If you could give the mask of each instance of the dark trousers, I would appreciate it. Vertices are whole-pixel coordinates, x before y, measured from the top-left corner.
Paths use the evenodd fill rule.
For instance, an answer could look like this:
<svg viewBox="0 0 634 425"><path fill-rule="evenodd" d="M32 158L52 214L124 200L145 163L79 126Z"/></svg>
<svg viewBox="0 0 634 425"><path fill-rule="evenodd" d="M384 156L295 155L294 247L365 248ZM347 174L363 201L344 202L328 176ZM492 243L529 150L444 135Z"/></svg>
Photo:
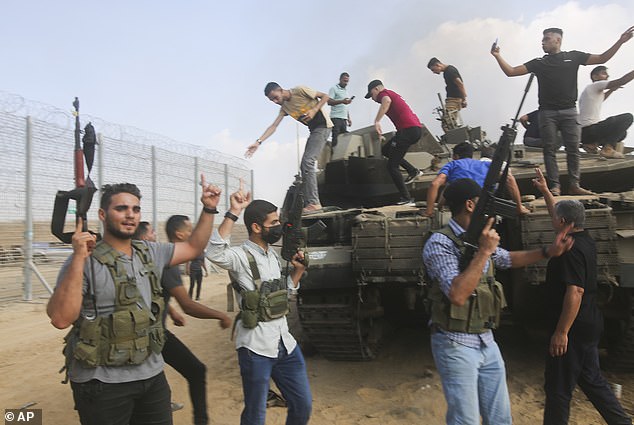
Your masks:
<svg viewBox="0 0 634 425"><path fill-rule="evenodd" d="M577 383L593 405L601 415L608 425L632 425L631 420L622 408L600 370L598 350L598 339L590 341L580 341L572 331L569 335L568 350L564 356L552 357L547 353L545 373L545 387L546 398L543 425L567 424L569 419L570 405L573 392Z"/></svg>
<svg viewBox="0 0 634 425"><path fill-rule="evenodd" d="M339 134L343 134L347 133L347 120L340 118L331 118L333 123L332 132L332 137L331 146L334 147L337 145L337 139Z"/></svg>
<svg viewBox="0 0 634 425"><path fill-rule="evenodd" d="M202 270L198 271L190 271L190 277L189 298L193 298L194 287L196 287L196 300L200 299L200 295L202 283L203 275Z"/></svg>
<svg viewBox="0 0 634 425"><path fill-rule="evenodd" d="M409 192L399 169L399 166L403 167L409 175L414 175L418 173L418 169L404 159L404 157L411 145L415 144L420 139L422 132L422 127L411 127L396 131L395 136L382 147L382 155L388 158L387 168L390 175L400 194L401 198L406 199L410 198Z"/></svg>
<svg viewBox="0 0 634 425"><path fill-rule="evenodd" d="M588 126L582 128L582 136L581 134L582 143L587 144L610 145L615 148L617 143L625 139L626 135L626 130L633 124L633 115L628 113L618 115L609 117L595 124Z"/></svg>
<svg viewBox="0 0 634 425"><path fill-rule="evenodd" d="M170 389L163 372L149 379L122 383L104 383L94 379L85 383L79 383L71 382L75 407L79 414L81 425L172 425L172 415L170 403L171 397Z"/></svg>
<svg viewBox="0 0 634 425"><path fill-rule="evenodd" d="M207 425L209 421L207 411L206 376L206 367L171 331L165 330L166 341L162 353L164 359L167 364L171 366L185 378L188 382L190 396L193 408L194 425Z"/></svg>

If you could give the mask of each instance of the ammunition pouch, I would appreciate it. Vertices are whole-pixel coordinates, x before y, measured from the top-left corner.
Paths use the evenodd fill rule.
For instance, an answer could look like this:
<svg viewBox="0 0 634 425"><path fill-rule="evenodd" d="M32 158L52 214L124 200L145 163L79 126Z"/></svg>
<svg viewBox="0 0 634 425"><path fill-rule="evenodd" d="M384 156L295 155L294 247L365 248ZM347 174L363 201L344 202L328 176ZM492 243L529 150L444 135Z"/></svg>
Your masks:
<svg viewBox="0 0 634 425"><path fill-rule="evenodd" d="M64 351L67 360L66 367L70 365L70 356L88 367L134 365L143 363L151 353L161 353L165 340L164 330L161 319L164 304L161 287L146 245L140 242L133 241L134 252L140 255L151 284L152 294L152 302L150 308L146 305L136 284L136 278L128 276L123 265L118 263L120 254L103 242L99 242L93 253L95 259L108 267L115 283L115 309L112 314L105 316L98 316L93 320L82 318L78 319L65 339L66 343Z"/></svg>
<svg viewBox="0 0 634 425"><path fill-rule="evenodd" d="M241 288L234 282L233 287L240 293L242 299L240 307L241 310L236 320L240 319L244 328L251 329L257 327L258 322L266 322L283 317L289 312L288 292L284 279L277 279L265 282L261 282L259 271L251 253L245 249L254 280L255 290L245 290Z"/></svg>
<svg viewBox="0 0 634 425"><path fill-rule="evenodd" d="M474 334L482 333L490 329L496 329L499 324L501 311L506 305L502 284L494 279L494 262L490 259L487 272L482 276L472 295L462 306L453 305L440 288L438 281L433 281L428 296L431 309L431 321L443 330L453 332L458 332ZM453 232L450 228L446 227L438 231L448 237L460 248L461 254L464 254L464 244Z"/></svg>

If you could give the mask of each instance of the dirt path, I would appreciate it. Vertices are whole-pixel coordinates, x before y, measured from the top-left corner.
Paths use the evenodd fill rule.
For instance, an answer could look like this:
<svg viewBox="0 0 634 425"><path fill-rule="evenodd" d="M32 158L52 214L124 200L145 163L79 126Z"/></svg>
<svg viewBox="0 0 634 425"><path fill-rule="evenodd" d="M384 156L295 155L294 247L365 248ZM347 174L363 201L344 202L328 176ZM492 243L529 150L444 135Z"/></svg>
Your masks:
<svg viewBox="0 0 634 425"><path fill-rule="evenodd" d="M429 335L423 330L401 329L388 341L376 361L365 363L331 362L317 356L306 359L314 401L311 425L341 425L444 424L445 401L428 344ZM59 384L63 376L57 373L63 362L61 351L64 332L51 327L45 312L45 299L28 303L16 302L0 307L0 338L2 345L0 352L0 408L17 408L29 402L36 402L35 408L43 409L44 425L64 425L78 423L69 386ZM208 367L208 397L212 422L219 425L237 424L242 406L242 391L235 352L227 331L220 330L216 322L189 318L185 328L170 327ZM542 390L543 368L541 350L509 329L498 337L507 364L512 405L515 424L530 425L541 423L543 408L543 394ZM175 400L184 403L186 408L174 414L174 425L191 424L191 407L189 402L186 381L168 366L166 371ZM202 302L214 308L224 309L226 276L213 274L204 281ZM571 424L586 425L604 423L582 393L577 392L573 403ZM623 385L623 404L630 414L634 414L634 375L608 375L608 379ZM284 424L285 410L281 408L270 408L267 415L267 424Z"/></svg>

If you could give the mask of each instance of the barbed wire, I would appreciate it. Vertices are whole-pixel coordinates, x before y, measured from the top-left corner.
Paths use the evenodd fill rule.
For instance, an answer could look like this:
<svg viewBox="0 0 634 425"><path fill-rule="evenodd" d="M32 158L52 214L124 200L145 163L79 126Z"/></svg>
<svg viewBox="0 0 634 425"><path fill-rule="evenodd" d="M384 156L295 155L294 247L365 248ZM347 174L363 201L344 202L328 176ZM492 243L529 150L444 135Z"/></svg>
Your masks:
<svg viewBox="0 0 634 425"><path fill-rule="evenodd" d="M248 170L248 163L244 159L223 153L216 150L176 140L163 135L135 127L113 123L89 114L82 113L82 122L91 122L99 134L115 139L133 141L141 144L159 147L168 151L215 161L225 163L233 167ZM28 99L16 94L0 90L0 112L3 112L24 117L28 116L52 124L46 128L46 135L53 138L66 131L74 129L74 118L71 112L45 103Z"/></svg>

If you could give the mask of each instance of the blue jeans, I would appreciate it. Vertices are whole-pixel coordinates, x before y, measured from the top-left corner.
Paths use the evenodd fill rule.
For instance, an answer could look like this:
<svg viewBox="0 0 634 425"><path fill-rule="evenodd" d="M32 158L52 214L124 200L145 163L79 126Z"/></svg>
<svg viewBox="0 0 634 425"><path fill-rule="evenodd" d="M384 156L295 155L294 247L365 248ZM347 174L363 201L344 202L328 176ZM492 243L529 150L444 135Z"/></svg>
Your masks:
<svg viewBox="0 0 634 425"><path fill-rule="evenodd" d="M289 355L281 341L278 358L272 358L259 355L245 348L238 349L238 358L242 380L245 406L241 415L241 425L265 425L266 404L271 377L286 400L288 408L286 425L304 425L308 423L312 408L312 397L307 376L305 362L301 351L298 345Z"/></svg>
<svg viewBox="0 0 634 425"><path fill-rule="evenodd" d="M304 184L304 201L305 205L316 204L320 204L318 190L317 177L315 168L318 158L326 143L327 139L330 134L330 129L325 127L320 127L312 129L306 143L305 150L301 162L301 172Z"/></svg>
<svg viewBox="0 0 634 425"><path fill-rule="evenodd" d="M473 348L454 342L441 332L432 333L431 339L432 351L438 371L440 375L448 408L446 416L447 424L479 425L481 416L483 425L503 425L512 423L509 396L506 381L504 361L496 343L478 348Z"/></svg>
<svg viewBox="0 0 634 425"><path fill-rule="evenodd" d="M556 157L556 152L559 147L557 136L557 131L560 131L566 153L569 181L569 186L578 186L580 181L579 155L579 145L581 137L581 127L578 121L578 114L576 108L572 108L561 110L539 110L539 119L540 133L543 143L543 153L548 182L550 188L560 188L559 173Z"/></svg>

